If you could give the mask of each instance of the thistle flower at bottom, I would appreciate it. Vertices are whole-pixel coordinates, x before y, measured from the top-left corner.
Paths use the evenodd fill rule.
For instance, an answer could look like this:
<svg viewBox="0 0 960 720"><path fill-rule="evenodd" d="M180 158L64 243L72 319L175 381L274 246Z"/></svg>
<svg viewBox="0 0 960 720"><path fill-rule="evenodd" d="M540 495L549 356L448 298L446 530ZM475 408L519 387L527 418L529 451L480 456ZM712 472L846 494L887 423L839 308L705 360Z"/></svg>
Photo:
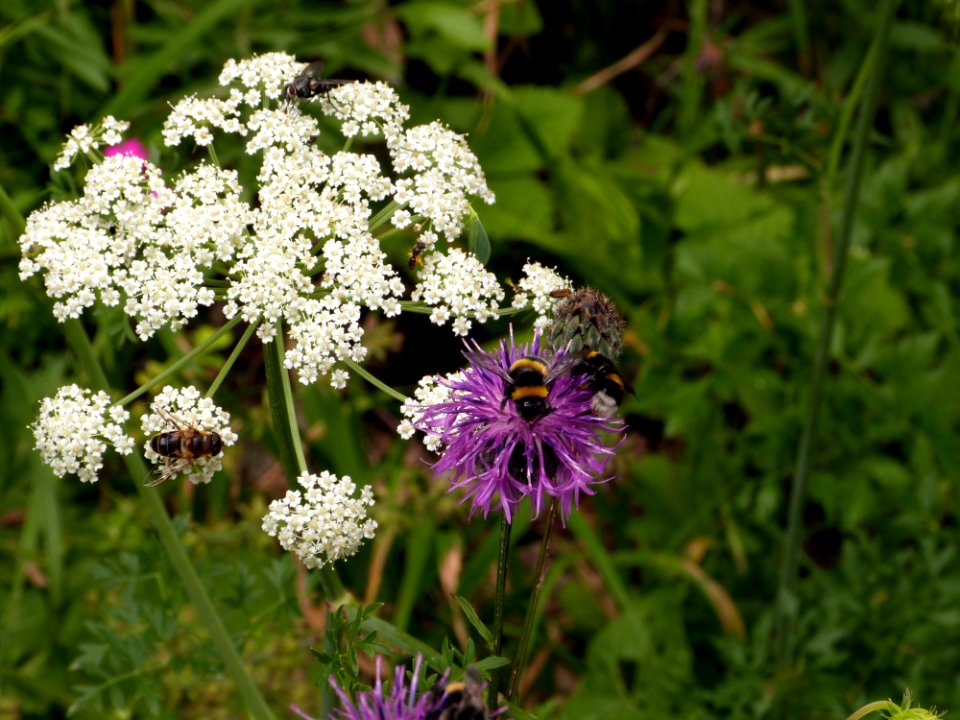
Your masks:
<svg viewBox="0 0 960 720"><path fill-rule="evenodd" d="M395 669L393 686L388 690L384 687L381 674L381 657L376 658L376 680L373 688L356 694L353 700L337 684L331 675L330 682L343 707L333 709L328 720L443 720L449 718L489 718L500 717L507 708L501 708L492 713L487 712L483 696L484 684L478 672L473 668L468 669L464 682L448 683L448 669L431 689L418 693L418 684L423 656L417 655L408 685L404 666L400 665ZM293 705L294 713L305 720L315 720Z"/></svg>
<svg viewBox="0 0 960 720"><path fill-rule="evenodd" d="M433 467L436 474L452 472L451 490L464 489L472 500L471 512L481 511L486 516L499 505L509 522L523 498L529 498L535 516L539 514L545 497L558 499L563 520L579 505L580 494L593 494L595 485L607 481L606 470L619 442L606 443L602 434L622 435L623 426L619 420L596 416L591 409L592 392L583 383L582 378L568 372L576 359L561 348L548 359L537 335L532 343L516 344L512 336L495 351L487 352L474 343L465 354L470 364L460 374L438 381L450 391L447 399L424 407L414 425L425 434L439 439L443 453ZM534 367L548 368L544 378L545 406L538 414L521 410L511 397L511 369L517 361L532 358Z"/></svg>

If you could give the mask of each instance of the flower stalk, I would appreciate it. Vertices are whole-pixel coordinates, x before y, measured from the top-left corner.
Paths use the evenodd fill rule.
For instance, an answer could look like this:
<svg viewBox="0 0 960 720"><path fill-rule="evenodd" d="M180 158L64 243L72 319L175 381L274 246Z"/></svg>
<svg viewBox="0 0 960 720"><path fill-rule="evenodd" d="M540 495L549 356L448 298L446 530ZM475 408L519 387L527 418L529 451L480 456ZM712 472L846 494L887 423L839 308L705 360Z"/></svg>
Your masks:
<svg viewBox="0 0 960 720"><path fill-rule="evenodd" d="M511 678L510 686L507 696L508 701L514 701L526 663L540 602L540 596L544 585L551 532L556 518L558 506L558 499L554 498L550 503L536 567L534 585L523 626Z"/></svg>
<svg viewBox="0 0 960 720"><path fill-rule="evenodd" d="M273 715L259 690L255 685L188 556L159 497L157 492L143 486L139 479L148 475L148 469L139 453L130 453L124 457L124 462L156 531L171 563L184 585L201 621L201 625L207 629L212 643L239 693L245 707L252 717L258 720L272 720ZM95 388L108 392L110 388L105 374L94 352L88 336L79 320L69 319L64 324L65 335L76 355L81 367Z"/></svg>
<svg viewBox="0 0 960 720"><path fill-rule="evenodd" d="M494 612L493 644L492 651L493 655L498 656L502 655L503 635L503 615L505 599L507 570L509 562L510 540L512 525L507 519L505 514L502 514L500 524L496 588ZM497 709L499 688L505 678L506 670L497 670L491 680L488 697L488 709L492 712Z"/></svg>

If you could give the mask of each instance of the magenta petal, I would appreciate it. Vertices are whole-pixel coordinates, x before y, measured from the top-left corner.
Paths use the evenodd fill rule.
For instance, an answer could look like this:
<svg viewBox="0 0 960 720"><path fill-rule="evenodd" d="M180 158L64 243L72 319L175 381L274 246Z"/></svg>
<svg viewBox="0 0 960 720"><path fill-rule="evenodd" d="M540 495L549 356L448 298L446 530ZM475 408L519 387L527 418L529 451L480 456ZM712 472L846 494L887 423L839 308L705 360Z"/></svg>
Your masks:
<svg viewBox="0 0 960 720"><path fill-rule="evenodd" d="M104 156L108 157L116 155L133 156L143 159L148 159L148 152L144 145L137 138L130 138L121 142L120 144L107 147L104 151Z"/></svg>

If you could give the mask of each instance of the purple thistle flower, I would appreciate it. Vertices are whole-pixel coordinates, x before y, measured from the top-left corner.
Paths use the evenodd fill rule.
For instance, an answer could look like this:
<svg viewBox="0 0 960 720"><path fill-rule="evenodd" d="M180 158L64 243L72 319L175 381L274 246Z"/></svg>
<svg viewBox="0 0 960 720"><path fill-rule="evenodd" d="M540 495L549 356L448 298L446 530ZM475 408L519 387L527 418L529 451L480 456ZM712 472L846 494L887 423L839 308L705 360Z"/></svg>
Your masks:
<svg viewBox="0 0 960 720"><path fill-rule="evenodd" d="M620 442L609 445L602 441L600 432L622 434L622 421L596 416L591 408L592 391L584 385L583 377L569 373L577 358L560 349L547 361L538 334L531 343L516 345L511 334L498 350L487 353L474 342L465 353L470 365L460 374L439 382L450 390L449 400L424 407L417 428L440 439L444 448L441 457L432 467L437 474L453 471L451 489L467 490L464 500L472 498L471 512L482 511L485 517L498 503L509 522L521 501L529 496L535 516L539 515L545 495L558 500L563 521L579 503L581 493L594 494L593 486L611 479L604 473ZM547 411L529 421L519 413L515 402L506 398L511 379L509 371L514 362L525 357L541 358L551 368L547 374Z"/></svg>
<svg viewBox="0 0 960 720"><path fill-rule="evenodd" d="M357 694L356 701L352 701L346 693L339 687L331 676L330 681L343 706L343 709L334 709L330 715L330 720L426 720L429 713L438 707L443 697L431 692L425 692L417 696L417 686L423 657L417 655L409 687L406 681L405 666L398 665L394 673L394 681L389 693L385 692L382 681L380 667L381 658L377 657L376 665L377 673L374 688Z"/></svg>

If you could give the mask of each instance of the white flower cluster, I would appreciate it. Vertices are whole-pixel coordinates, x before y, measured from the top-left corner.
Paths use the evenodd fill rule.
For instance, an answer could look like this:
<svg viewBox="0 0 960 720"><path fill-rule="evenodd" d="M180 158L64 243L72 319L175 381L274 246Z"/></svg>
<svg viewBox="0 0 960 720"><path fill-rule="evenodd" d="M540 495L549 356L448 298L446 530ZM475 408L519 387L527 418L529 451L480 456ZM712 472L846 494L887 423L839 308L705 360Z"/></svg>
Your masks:
<svg viewBox="0 0 960 720"><path fill-rule="evenodd" d="M124 433L123 425L129 418L129 413L117 405L112 405L107 394L101 391L96 393L75 385L68 385L59 389L55 397L42 399L37 420L32 427L36 441L36 446L45 462L58 477L75 472L83 482L95 482L102 463L103 453L110 444L121 454L129 454L133 448L133 439Z"/></svg>
<svg viewBox="0 0 960 720"><path fill-rule="evenodd" d="M323 112L340 120L342 133L346 137L383 135L388 141L399 137L403 125L409 118L409 107L401 102L394 89L382 82L377 82L372 84L344 83L312 98L320 101Z"/></svg>
<svg viewBox="0 0 960 720"><path fill-rule="evenodd" d="M157 434L176 432L191 434L197 432L218 434L223 448L233 446L239 438L229 425L230 417L228 413L215 405L211 399L202 397L198 389L190 386L180 389L167 385L151 402L151 411L141 416L141 427L148 439L145 445L145 455L148 460L159 465L157 469L166 480L184 473L191 482L197 484L210 482L214 474L222 468L222 451L216 455L185 459L169 458L158 455L150 446L150 440Z"/></svg>
<svg viewBox="0 0 960 720"><path fill-rule="evenodd" d="M440 376L434 375L428 375L421 378L412 398L407 398L400 409L403 419L397 428L398 435L403 439L411 439L417 430L416 425L421 421L425 407L450 400L451 391L448 383L462 378L462 373L458 372L449 375L441 382ZM429 433L424 434L423 442L425 447L434 452L441 452L442 444L439 437L441 432L435 434Z"/></svg>
<svg viewBox="0 0 960 720"><path fill-rule="evenodd" d="M287 352L286 363L308 383L326 375L335 387L346 382L342 361L363 359L361 315L366 308L391 316L399 314L405 285L375 236L388 223L412 229L427 263L413 297L434 305L433 321L440 325L453 316L455 333L465 335L473 319L482 322L495 314L504 293L476 259L457 249L442 257L436 250L438 239L456 241L471 210L470 198L494 201L479 164L462 136L438 123L404 129L410 110L385 83L344 83L306 100L340 121L344 137L383 135L392 165L384 168L375 153L341 152L327 156L316 143L320 125L286 90L307 66L285 53L270 53L245 60L227 62L218 78L224 90L220 97L182 99L172 108L162 131L167 146L189 139L206 146L225 133L241 139L247 153L261 158L254 190L241 188L237 174L202 162L172 182L157 166L135 157L113 156L89 170L80 200L52 204L30 215L22 238L21 278L42 274L59 320L77 316L96 302L117 306L136 320L137 335L146 340L162 327L181 328L204 307L223 300L225 315L259 323L258 334L263 341L272 341L282 320L295 343ZM117 143L126 124L107 118L97 129L77 128L68 141L64 158L92 150L101 142ZM256 196L248 206L241 197Z"/></svg>
<svg viewBox="0 0 960 720"><path fill-rule="evenodd" d="M269 536L277 538L283 548L296 554L307 568L317 568L355 554L364 539L373 539L377 525L376 521L369 519L367 509L374 504L372 489L368 486L361 490L359 497L355 497L356 486L347 475L340 479L325 470L319 476L304 472L297 480L304 490L289 490L284 498L271 502L268 515L263 518L262 528Z"/></svg>
<svg viewBox="0 0 960 720"><path fill-rule="evenodd" d="M94 150L104 146L118 145L122 140L123 134L129 127L129 123L125 121L120 121L112 116L105 116L98 125L93 127L85 124L77 126L72 130L53 166L54 170L62 170L69 167L78 154L89 154Z"/></svg>
<svg viewBox="0 0 960 720"><path fill-rule="evenodd" d="M23 256L20 263L20 276L24 279L42 270L48 295L56 300L53 313L61 321L78 315L97 300L113 307L125 296L124 311L137 320L136 332L144 341L167 323L175 330L196 315L198 307L213 304L214 292L204 286L204 274L217 262L231 262L252 214L240 197L241 189L235 173L203 164L167 188L159 168L135 156L115 155L88 171L83 196L78 200L50 205L28 216L26 231L20 239Z"/></svg>
<svg viewBox="0 0 960 720"><path fill-rule="evenodd" d="M551 315L557 299L551 294L559 290L572 290L573 285L570 280L562 276L553 269L544 266L537 262L532 262L528 259L527 263L523 266L523 276L516 286L512 306L519 309L532 308L539 315L533 326L543 331L552 321Z"/></svg>
<svg viewBox="0 0 960 720"><path fill-rule="evenodd" d="M388 144L394 168L398 173L413 172L412 176L399 179L395 182L396 189L395 200L429 221L434 231L453 241L462 233L464 219L470 212L469 196L476 196L490 204L496 199L490 190L476 157L469 148L464 137L450 130L437 121L430 124L407 129L396 141Z"/></svg>
<svg viewBox="0 0 960 720"><path fill-rule="evenodd" d="M472 325L470 315L481 323L496 316L500 302L504 299L505 293L498 283L495 275L487 271L476 257L465 253L459 249L452 249L446 255L434 254L427 257L412 294L412 299L421 301L435 308L430 316L431 322L442 326L451 317L455 318L453 325L454 334L465 337Z"/></svg>

